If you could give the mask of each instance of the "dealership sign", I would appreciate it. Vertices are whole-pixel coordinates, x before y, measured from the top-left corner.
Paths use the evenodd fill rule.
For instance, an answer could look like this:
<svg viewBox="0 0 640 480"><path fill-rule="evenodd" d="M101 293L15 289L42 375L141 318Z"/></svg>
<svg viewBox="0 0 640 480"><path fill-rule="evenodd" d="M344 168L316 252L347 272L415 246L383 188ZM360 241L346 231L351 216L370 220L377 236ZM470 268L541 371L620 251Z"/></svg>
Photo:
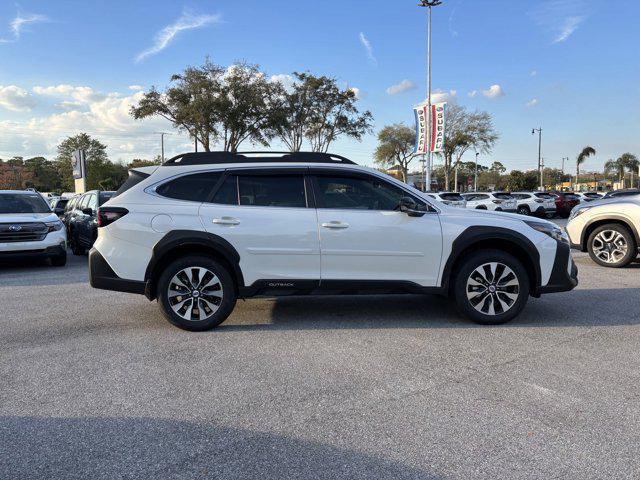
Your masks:
<svg viewBox="0 0 640 480"><path fill-rule="evenodd" d="M73 179L79 179L86 178L86 155L84 150L77 150L72 153L72 161Z"/></svg>
<svg viewBox="0 0 640 480"><path fill-rule="evenodd" d="M446 110L446 103L438 103L429 106L425 104L414 108L416 124L416 137L414 153L419 154L425 154L429 151L433 153L442 152L443 148L445 130Z"/></svg>

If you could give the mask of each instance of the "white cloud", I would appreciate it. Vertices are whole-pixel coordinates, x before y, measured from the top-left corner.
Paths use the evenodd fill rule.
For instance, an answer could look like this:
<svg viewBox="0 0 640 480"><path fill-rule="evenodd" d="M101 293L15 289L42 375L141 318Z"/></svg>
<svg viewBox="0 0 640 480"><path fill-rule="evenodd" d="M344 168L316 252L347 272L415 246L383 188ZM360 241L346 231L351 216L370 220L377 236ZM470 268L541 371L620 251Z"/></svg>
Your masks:
<svg viewBox="0 0 640 480"><path fill-rule="evenodd" d="M537 106L539 104L539 100L537 98L533 98L524 105L528 108L529 108Z"/></svg>
<svg viewBox="0 0 640 480"><path fill-rule="evenodd" d="M350 87L349 90L353 92L355 94L355 98L359 100L365 97L366 96L365 92L362 92L360 88L354 87Z"/></svg>
<svg viewBox="0 0 640 480"><path fill-rule="evenodd" d="M35 106L36 102L32 95L24 89L14 85L4 86L0 85L0 106L12 111L20 112L23 111L30 111Z"/></svg>
<svg viewBox="0 0 640 480"><path fill-rule="evenodd" d="M34 23L39 23L44 22L49 20L46 16L38 14L22 14L18 12L15 18L10 22L9 26L12 34L12 38L0 38L0 43L11 43L16 42L20 39L24 26Z"/></svg>
<svg viewBox="0 0 640 480"><path fill-rule="evenodd" d="M140 91L144 89L144 87L140 85L129 85L128 88L129 90L134 91Z"/></svg>
<svg viewBox="0 0 640 480"><path fill-rule="evenodd" d="M529 13L535 23L548 33L553 43L560 43L569 39L578 28L589 16L588 7L586 0L547 0L537 4L537 6Z"/></svg>
<svg viewBox="0 0 640 480"><path fill-rule="evenodd" d="M67 84L62 84L54 86L37 86L33 87L33 92L39 95L62 98L68 101L72 101L78 104L87 104L101 100L107 97L106 95L95 91L90 87L86 86L75 86Z"/></svg>
<svg viewBox="0 0 640 480"><path fill-rule="evenodd" d="M359 38L361 43L365 49L367 54L368 59L374 64L377 65L377 60L374 55L373 52L373 48L370 41L369 40L362 31L359 34Z"/></svg>
<svg viewBox="0 0 640 480"><path fill-rule="evenodd" d="M403 79L400 83L393 85L386 89L386 93L390 95L395 95L409 91L417 88L416 84L412 81L407 79Z"/></svg>
<svg viewBox="0 0 640 480"><path fill-rule="evenodd" d="M289 92L291 92L296 79L292 75L288 74L276 74L269 77L269 81L279 83Z"/></svg>
<svg viewBox="0 0 640 480"><path fill-rule="evenodd" d="M530 72L530 76L533 77L537 76L537 72L538 74L537 70L533 70Z"/></svg>
<svg viewBox="0 0 640 480"><path fill-rule="evenodd" d="M212 14L196 15L186 9L180 18L175 22L165 27L155 35L153 45L149 48L143 51L136 56L135 61L139 62L150 56L157 54L169 46L175 38L180 32L204 27L213 24L220 22L220 15Z"/></svg>
<svg viewBox="0 0 640 480"><path fill-rule="evenodd" d="M471 98L475 98L478 94L478 91L476 90L472 90L474 91L470 91L467 95Z"/></svg>
<svg viewBox="0 0 640 480"><path fill-rule="evenodd" d="M455 103L457 100L457 91L455 90L444 91L439 89L431 92L431 104L446 102L451 103ZM427 103L426 97L419 105L423 105Z"/></svg>
<svg viewBox="0 0 640 480"><path fill-rule="evenodd" d="M503 90L501 86L497 84L490 86L487 90L483 90L482 93L486 98L492 99L496 99L505 95Z"/></svg>

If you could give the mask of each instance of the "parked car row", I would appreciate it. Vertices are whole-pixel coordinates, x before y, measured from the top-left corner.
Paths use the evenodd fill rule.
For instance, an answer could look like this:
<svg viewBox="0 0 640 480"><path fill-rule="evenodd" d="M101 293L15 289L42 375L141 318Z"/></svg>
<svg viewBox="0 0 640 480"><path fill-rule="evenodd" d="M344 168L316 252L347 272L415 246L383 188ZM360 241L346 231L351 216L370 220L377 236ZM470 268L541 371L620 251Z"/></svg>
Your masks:
<svg viewBox="0 0 640 480"><path fill-rule="evenodd" d="M94 190L75 196L69 200L62 214L62 220L66 227L68 237L69 247L74 255L84 255L91 248L97 237L98 219L98 208L115 195L116 191L100 191Z"/></svg>

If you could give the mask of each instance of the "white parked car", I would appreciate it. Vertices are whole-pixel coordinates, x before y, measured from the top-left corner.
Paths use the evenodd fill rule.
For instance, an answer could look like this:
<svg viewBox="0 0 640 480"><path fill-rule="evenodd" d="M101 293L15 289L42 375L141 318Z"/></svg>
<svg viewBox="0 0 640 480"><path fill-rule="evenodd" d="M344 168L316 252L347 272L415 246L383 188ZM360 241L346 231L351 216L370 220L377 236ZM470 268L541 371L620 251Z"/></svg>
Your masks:
<svg viewBox="0 0 640 480"><path fill-rule="evenodd" d="M517 203L515 198L508 192L472 192L463 194L463 196L467 203L466 207L470 209L474 209L504 212L517 212Z"/></svg>
<svg viewBox="0 0 640 480"><path fill-rule="evenodd" d="M570 215L566 229L573 247L588 252L593 261L603 266L616 268L625 266L632 262L638 255L638 248L640 244L640 195L597 200L574 207Z"/></svg>
<svg viewBox="0 0 640 480"><path fill-rule="evenodd" d="M574 192L574 195L579 198L581 202L589 202L603 198L603 195L599 194L596 192L590 191L592 192Z"/></svg>
<svg viewBox="0 0 640 480"><path fill-rule="evenodd" d="M463 196L459 193L455 192L427 192L428 196L445 204L453 207L457 207L466 208L466 201Z"/></svg>
<svg viewBox="0 0 640 480"><path fill-rule="evenodd" d="M0 190L0 265L5 259L33 257L49 259L53 266L65 266L67 257L66 248L66 231L63 224L44 199L39 193L31 191Z"/></svg>
<svg viewBox="0 0 640 480"><path fill-rule="evenodd" d="M517 213L524 215L536 215L536 216L552 218L556 212L555 198L544 192L513 192L512 195L517 201Z"/></svg>
<svg viewBox="0 0 640 480"><path fill-rule="evenodd" d="M142 294L157 300L169 322L188 330L207 330L221 323L230 315L238 298L286 295L366 293L434 293L454 298L461 312L476 322L487 324L503 323L518 315L530 296L570 290L577 286L577 270L572 260L567 236L551 221L526 219L518 215L477 212L449 207L396 179L336 155L315 153L259 154L215 152L185 154L167 161L161 166L134 169L118 194L98 209L98 237L89 255L90 279L92 287Z"/></svg>

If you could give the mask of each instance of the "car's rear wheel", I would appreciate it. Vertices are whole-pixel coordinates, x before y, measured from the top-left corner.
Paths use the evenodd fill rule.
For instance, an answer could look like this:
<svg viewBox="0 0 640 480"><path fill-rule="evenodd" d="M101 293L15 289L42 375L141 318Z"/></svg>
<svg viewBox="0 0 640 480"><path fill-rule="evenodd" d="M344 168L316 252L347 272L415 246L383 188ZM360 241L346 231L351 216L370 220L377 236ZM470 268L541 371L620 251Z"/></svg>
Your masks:
<svg viewBox="0 0 640 480"><path fill-rule="evenodd" d="M460 311L474 322L482 324L500 324L510 321L520 313L526 304L529 294L530 280L526 270L519 260L512 256L499 250L482 250L471 254L465 259L459 269L454 282L454 294L457 305Z"/></svg>
<svg viewBox="0 0 640 480"><path fill-rule="evenodd" d="M587 248L590 256L593 261L602 266L616 268L624 267L633 261L637 254L637 250L636 243L632 234L625 226L618 224L605 224L595 229L589 236L587 243Z"/></svg>
<svg viewBox="0 0 640 480"><path fill-rule="evenodd" d="M193 331L201 331L208 330L222 323L231 313L235 305L237 296L235 286L232 277L225 267L217 262L205 256L187 256L172 262L161 274L158 281L157 297L166 318L173 324L183 329Z"/></svg>

